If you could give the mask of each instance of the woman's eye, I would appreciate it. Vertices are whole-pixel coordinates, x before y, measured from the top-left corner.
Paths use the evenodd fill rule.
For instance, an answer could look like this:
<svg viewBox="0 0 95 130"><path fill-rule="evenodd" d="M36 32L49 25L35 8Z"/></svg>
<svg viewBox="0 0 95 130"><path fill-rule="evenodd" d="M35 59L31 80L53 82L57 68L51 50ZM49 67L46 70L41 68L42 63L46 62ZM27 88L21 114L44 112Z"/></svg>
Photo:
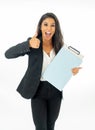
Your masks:
<svg viewBox="0 0 95 130"><path fill-rule="evenodd" d="M44 26L48 26L49 25L45 23Z"/></svg>
<svg viewBox="0 0 95 130"><path fill-rule="evenodd" d="M54 25L50 25L53 27L55 27L55 24L52 24Z"/></svg>

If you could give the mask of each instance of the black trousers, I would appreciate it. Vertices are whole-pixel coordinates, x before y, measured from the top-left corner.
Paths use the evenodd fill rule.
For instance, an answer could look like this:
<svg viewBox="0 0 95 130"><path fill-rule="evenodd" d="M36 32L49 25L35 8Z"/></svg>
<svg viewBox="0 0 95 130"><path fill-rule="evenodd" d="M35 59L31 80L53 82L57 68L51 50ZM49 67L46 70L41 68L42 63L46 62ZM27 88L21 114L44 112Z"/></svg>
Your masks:
<svg viewBox="0 0 95 130"><path fill-rule="evenodd" d="M46 81L41 81L37 92L33 99L31 99L31 103L32 111L33 119L35 126L36 130L54 130L55 123L58 117L60 109L62 97L62 92L57 89L49 83Z"/></svg>

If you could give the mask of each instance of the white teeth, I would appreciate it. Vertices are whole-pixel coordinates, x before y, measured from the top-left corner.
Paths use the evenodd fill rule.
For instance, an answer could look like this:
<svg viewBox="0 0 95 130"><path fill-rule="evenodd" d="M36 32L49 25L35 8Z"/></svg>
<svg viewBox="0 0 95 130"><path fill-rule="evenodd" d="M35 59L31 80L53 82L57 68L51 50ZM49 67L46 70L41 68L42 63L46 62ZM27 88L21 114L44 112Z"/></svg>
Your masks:
<svg viewBox="0 0 95 130"><path fill-rule="evenodd" d="M45 32L48 34L50 34L50 32Z"/></svg>
<svg viewBox="0 0 95 130"><path fill-rule="evenodd" d="M52 33L49 32L47 32L45 33L50 35Z"/></svg>

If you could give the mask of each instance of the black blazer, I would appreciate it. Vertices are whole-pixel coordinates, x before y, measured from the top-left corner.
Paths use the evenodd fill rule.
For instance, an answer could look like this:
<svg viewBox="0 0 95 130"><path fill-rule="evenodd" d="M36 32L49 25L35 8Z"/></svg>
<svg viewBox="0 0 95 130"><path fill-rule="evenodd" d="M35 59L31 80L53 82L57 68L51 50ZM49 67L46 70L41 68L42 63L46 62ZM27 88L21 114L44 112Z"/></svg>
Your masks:
<svg viewBox="0 0 95 130"><path fill-rule="evenodd" d="M27 99L33 98L36 92L40 82L41 73L42 69L43 56L42 49L42 42L40 43L40 47L38 49L32 48L29 47L29 39L31 38L28 38L28 40L24 42L17 44L17 45L10 48L5 52L5 57L8 58L16 58L20 56L24 56L26 53L28 56L28 67L25 73L25 74L22 79L20 83L17 88L17 90L22 96L23 97Z"/></svg>

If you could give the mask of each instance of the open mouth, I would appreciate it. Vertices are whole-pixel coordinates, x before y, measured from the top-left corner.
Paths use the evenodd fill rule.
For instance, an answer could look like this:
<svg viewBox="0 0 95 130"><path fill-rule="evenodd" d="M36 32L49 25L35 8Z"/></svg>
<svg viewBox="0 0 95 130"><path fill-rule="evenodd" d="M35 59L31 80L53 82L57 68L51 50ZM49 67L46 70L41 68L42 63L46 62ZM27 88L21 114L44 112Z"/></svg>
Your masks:
<svg viewBox="0 0 95 130"><path fill-rule="evenodd" d="M51 36L51 33L49 32L45 32L46 37L47 36Z"/></svg>

